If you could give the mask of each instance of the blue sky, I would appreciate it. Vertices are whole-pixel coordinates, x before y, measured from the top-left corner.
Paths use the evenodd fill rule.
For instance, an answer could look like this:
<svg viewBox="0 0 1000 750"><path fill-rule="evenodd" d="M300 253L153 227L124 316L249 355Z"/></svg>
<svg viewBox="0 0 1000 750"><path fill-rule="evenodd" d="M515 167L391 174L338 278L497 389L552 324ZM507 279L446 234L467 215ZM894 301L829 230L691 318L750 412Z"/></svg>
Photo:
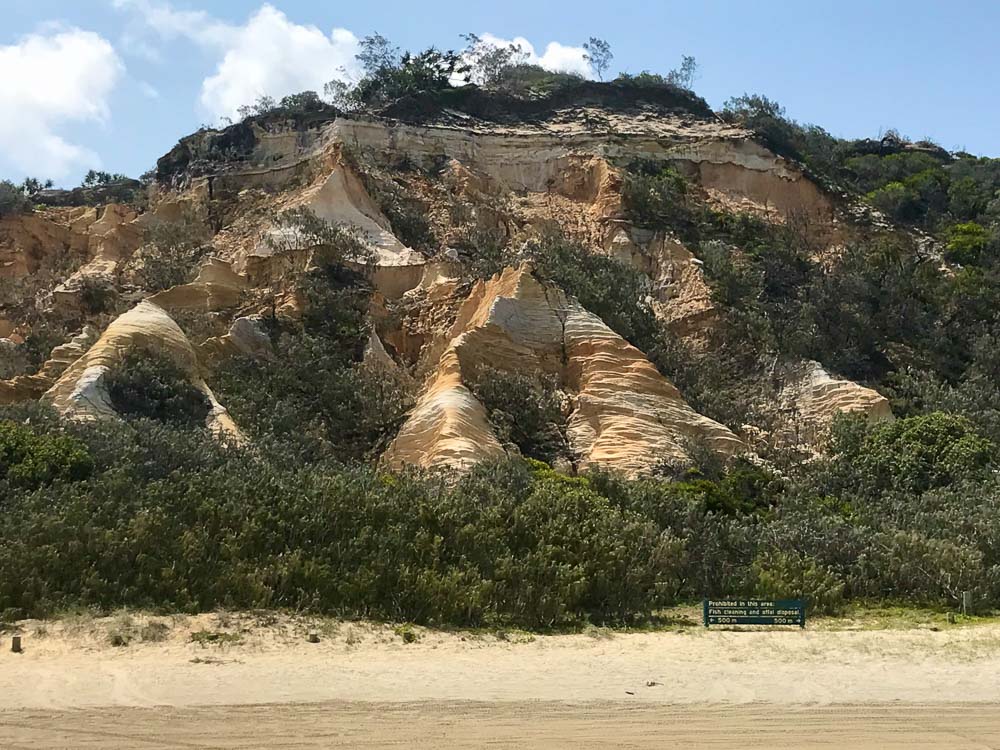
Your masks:
<svg viewBox="0 0 1000 750"><path fill-rule="evenodd" d="M575 48L593 34L609 40L615 53L614 71L670 70L683 54L695 55L701 67L695 90L717 108L727 97L748 91L763 93L784 103L789 115L845 137L871 136L892 127L915 138L930 137L946 147L1000 156L1000 100L995 74L1000 68L1000 3L981 1L812 0L807 2L697 0L648 2L506 0L502 4L445 0L352 2L289 0L59 0L2 0L4 24L0 32L0 177L51 176L62 184L76 184L89 166L136 175L151 167L181 136L217 119L256 92L278 95L318 84L352 65L355 40L377 30L404 48L460 47L459 34L470 31L529 41L545 65L580 65Z"/></svg>

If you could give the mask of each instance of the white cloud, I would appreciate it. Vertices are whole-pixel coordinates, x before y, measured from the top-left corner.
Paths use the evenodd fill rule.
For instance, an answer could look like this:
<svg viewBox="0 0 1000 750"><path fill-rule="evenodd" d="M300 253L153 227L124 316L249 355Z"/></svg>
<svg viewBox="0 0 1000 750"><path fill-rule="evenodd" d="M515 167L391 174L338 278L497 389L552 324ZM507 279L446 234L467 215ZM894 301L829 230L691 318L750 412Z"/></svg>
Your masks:
<svg viewBox="0 0 1000 750"><path fill-rule="evenodd" d="M238 27L215 18L205 11L196 11L177 10L164 0L111 0L112 6L120 10L133 11L144 26L151 30L164 39L187 38L206 46L224 46L230 42ZM137 26L128 32L129 38L139 44L140 34Z"/></svg>
<svg viewBox="0 0 1000 750"><path fill-rule="evenodd" d="M147 98L152 100L156 100L160 98L160 93L156 88L147 82L141 80L138 84L140 93Z"/></svg>
<svg viewBox="0 0 1000 750"><path fill-rule="evenodd" d="M178 11L165 2L153 0L112 0L116 7L136 13L148 29L163 39L185 38L218 56L215 72L203 80L199 102L205 113L215 118L235 117L240 106L252 103L261 96L280 97L305 90L322 92L324 84L335 78L353 77L357 71L358 38L346 29L335 29L328 35L315 26L295 24L281 11L269 4L264 4L242 25L233 25L217 19L202 11Z"/></svg>
<svg viewBox="0 0 1000 750"><path fill-rule="evenodd" d="M575 73L588 78L592 78L594 73L590 65L585 59L586 52L582 46L577 47L564 45L554 41L548 43L543 54L539 57L534 46L525 37L516 37L510 40L501 38L489 33L483 33L480 38L486 42L498 46L517 45L527 56L526 62L537 65L549 71L558 72Z"/></svg>
<svg viewBox="0 0 1000 750"><path fill-rule="evenodd" d="M63 178L77 168L101 166L99 157L91 151L64 139L57 131L64 123L84 121L105 121L109 114L108 99L124 71L124 66L110 43L95 33L74 28L49 29L44 32L28 35L11 45L0 47L0 154L0 161L25 174L41 177Z"/></svg>
<svg viewBox="0 0 1000 750"><path fill-rule="evenodd" d="M351 32L336 28L329 37L314 26L302 26L290 22L284 14L271 6L265 5L241 28L227 47L215 73L202 83L201 104L207 112L218 117L234 115L240 106L252 102L262 95L278 97L305 90L323 91L323 85L335 77L342 77L340 71L355 68L358 40Z"/></svg>

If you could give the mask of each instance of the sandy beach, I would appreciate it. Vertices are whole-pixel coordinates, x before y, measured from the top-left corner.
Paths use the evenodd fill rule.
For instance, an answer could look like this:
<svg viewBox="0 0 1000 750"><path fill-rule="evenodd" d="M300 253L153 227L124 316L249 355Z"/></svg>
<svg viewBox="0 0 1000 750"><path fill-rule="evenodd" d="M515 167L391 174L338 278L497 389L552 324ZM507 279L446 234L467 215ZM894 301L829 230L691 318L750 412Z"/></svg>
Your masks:
<svg viewBox="0 0 1000 750"><path fill-rule="evenodd" d="M533 635L522 633L452 633L360 623L339 623L281 616L221 614L170 618L126 617L21 623L24 653L10 653L8 633L0 657L0 747L199 747L695 747L935 747L958 742L967 747L1000 747L1000 623L944 628L738 631L681 627L663 631L627 633L596 630L574 635Z"/></svg>

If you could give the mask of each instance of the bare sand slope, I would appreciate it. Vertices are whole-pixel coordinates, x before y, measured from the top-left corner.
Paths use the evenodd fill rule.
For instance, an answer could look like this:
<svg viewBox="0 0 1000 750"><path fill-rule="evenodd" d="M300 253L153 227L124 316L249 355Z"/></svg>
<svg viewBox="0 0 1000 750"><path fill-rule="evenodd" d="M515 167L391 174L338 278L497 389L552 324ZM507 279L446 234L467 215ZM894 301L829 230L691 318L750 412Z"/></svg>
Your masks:
<svg viewBox="0 0 1000 750"><path fill-rule="evenodd" d="M885 631L796 630L741 632L681 628L669 632L548 636L459 634L419 631L413 644L385 626L321 623L284 618L262 625L250 616L164 618L154 643L145 621L23 624L24 654L0 651L0 748L500 747L864 747L1000 747L1000 625ZM108 637L125 632L129 646L112 647ZM308 643L305 633L320 626L320 643Z"/></svg>

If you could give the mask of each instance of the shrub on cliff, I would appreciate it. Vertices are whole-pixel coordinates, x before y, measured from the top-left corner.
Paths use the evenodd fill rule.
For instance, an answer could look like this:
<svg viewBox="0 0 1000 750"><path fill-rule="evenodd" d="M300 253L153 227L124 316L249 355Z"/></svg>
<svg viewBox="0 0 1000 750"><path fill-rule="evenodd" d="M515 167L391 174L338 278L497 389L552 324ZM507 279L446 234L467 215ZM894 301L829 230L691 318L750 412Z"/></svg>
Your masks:
<svg viewBox="0 0 1000 750"><path fill-rule="evenodd" d="M789 155L799 156L799 150L796 146L797 126L786 118L784 107L777 102L762 95L746 93L740 96L733 97L725 102L720 114L727 121L737 123L760 134L767 145L778 153Z"/></svg>
<svg viewBox="0 0 1000 750"><path fill-rule="evenodd" d="M129 352L117 366L110 370L106 376L106 386L112 405L119 414L127 418L146 418L190 428L204 426L209 412L209 406L204 394L189 383L186 375L174 362L164 355L153 350L135 350Z"/></svg>
<svg viewBox="0 0 1000 750"><path fill-rule="evenodd" d="M501 441L514 443L524 456L548 463L570 457L565 435L566 422L555 378L511 372L483 366L476 371L470 385L473 392L483 405Z"/></svg>
<svg viewBox="0 0 1000 750"><path fill-rule="evenodd" d="M674 231L682 235L688 233L698 220L694 203L689 195L689 187L686 179L674 169L653 163L638 163L626 172L622 195L624 207L630 221L641 227Z"/></svg>
<svg viewBox="0 0 1000 750"><path fill-rule="evenodd" d="M451 51L440 51L432 47L418 53L402 52L384 37L377 33L361 39L358 57L365 74L349 94L350 98L367 107L387 104L407 94L438 91L449 88L452 75L464 65L461 56Z"/></svg>
<svg viewBox="0 0 1000 750"><path fill-rule="evenodd" d="M373 288L364 274L351 266L368 258L368 249L351 233L308 215L285 215L277 245L279 252L315 251L315 266L291 279L305 305L300 322L272 319L272 337L276 356L265 360L243 355L229 359L214 374L212 385L237 422L255 439L302 462L332 459L347 462L376 458L395 434L410 403L410 393L396 373L361 362L371 331L368 313Z"/></svg>
<svg viewBox="0 0 1000 750"><path fill-rule="evenodd" d="M145 232L141 261L135 271L137 281L149 292L158 292L189 281L199 260L206 254L209 236L206 229L193 215L183 215L178 220L159 222L152 225Z"/></svg>
<svg viewBox="0 0 1000 750"><path fill-rule="evenodd" d="M975 222L967 222L953 225L946 232L947 243L945 256L949 261L963 265L977 265L982 261L984 253L991 244L997 242L987 229Z"/></svg>
<svg viewBox="0 0 1000 750"><path fill-rule="evenodd" d="M650 281L644 274L614 258L593 252L557 233L543 235L525 246L523 255L533 262L536 274L541 278L553 282L569 295L575 297L584 308L597 316L613 330L655 361L662 346L662 329L650 305L651 294Z"/></svg>
<svg viewBox="0 0 1000 750"><path fill-rule="evenodd" d="M2 180L0 183L0 218L10 215L29 212L31 209L31 202L22 188L7 180Z"/></svg>

